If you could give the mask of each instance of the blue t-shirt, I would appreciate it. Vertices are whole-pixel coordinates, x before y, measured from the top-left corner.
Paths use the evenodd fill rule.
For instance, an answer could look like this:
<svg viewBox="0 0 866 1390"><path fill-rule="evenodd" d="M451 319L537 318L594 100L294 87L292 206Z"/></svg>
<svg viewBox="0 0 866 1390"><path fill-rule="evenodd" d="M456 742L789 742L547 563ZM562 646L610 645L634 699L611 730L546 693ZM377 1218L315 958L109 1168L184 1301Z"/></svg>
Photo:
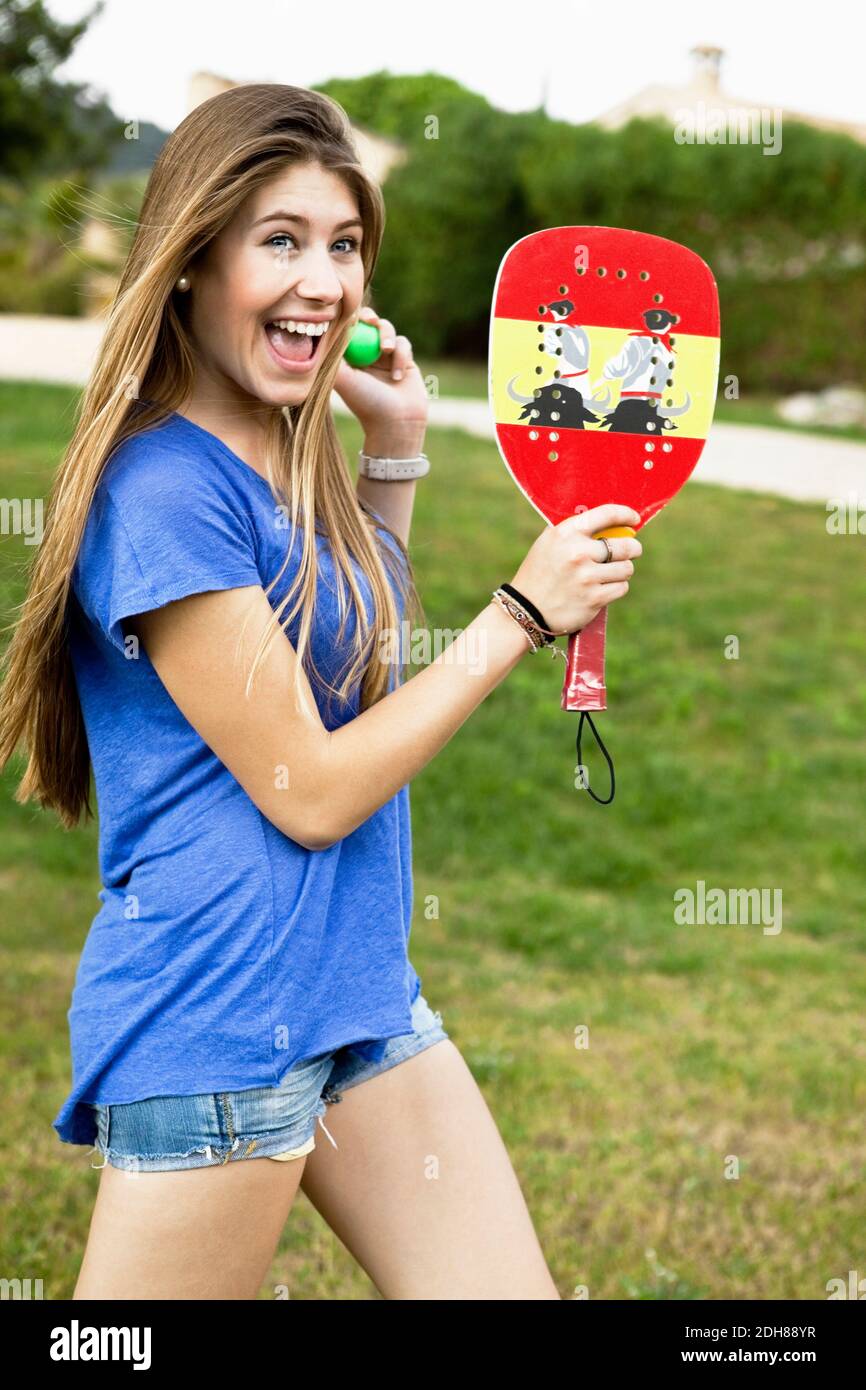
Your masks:
<svg viewBox="0 0 866 1390"><path fill-rule="evenodd" d="M93 765L99 820L100 907L84 944L68 1012L74 1084L53 1125L63 1142L93 1145L97 1130L88 1103L119 1104L155 1096L190 1095L279 1085L295 1062L346 1045L376 1060L390 1038L412 1031L410 1008L422 985L408 958L412 897L409 784L351 833L323 852L306 850L270 822L180 711L159 678L141 643L125 643L122 619L198 592L269 584L283 564L292 532L288 507L280 507L266 480L211 433L173 411L166 421L123 442L110 457L97 487L75 568L68 612L71 656ZM336 571L327 536L317 535L319 579L311 638L314 660L323 677L335 684L348 651L335 643L340 623ZM324 726L334 730L359 713L359 683L345 705L310 676ZM298 525L292 559L268 600L275 609L297 574L303 537ZM345 580L349 613L344 641L350 644L357 619ZM356 565L358 585L372 613L370 582ZM286 631L297 648L300 613ZM393 540L377 527L382 542L398 556Z"/></svg>

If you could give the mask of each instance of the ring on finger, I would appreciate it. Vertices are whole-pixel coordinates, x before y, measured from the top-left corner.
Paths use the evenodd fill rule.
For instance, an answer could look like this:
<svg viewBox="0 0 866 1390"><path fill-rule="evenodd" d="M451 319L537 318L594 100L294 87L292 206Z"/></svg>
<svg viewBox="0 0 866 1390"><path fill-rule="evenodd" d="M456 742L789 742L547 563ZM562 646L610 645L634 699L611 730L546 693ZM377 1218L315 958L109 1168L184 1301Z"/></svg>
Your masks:
<svg viewBox="0 0 866 1390"><path fill-rule="evenodd" d="M599 563L607 563L613 560L613 550L607 538L603 537L599 537L598 539L602 540L606 548L607 553L603 560Z"/></svg>

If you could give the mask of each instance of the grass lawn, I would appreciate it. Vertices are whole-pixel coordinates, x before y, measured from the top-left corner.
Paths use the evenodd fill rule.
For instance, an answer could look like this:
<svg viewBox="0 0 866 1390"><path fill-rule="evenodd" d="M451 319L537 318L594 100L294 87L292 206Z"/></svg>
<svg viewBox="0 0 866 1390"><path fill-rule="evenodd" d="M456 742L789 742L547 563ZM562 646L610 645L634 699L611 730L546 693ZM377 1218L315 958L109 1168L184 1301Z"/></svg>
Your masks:
<svg viewBox="0 0 866 1390"><path fill-rule="evenodd" d="M633 591L610 611L607 710L598 724L617 766L617 799L603 808L574 787L576 719L558 708L563 663L528 656L412 784L415 888L412 957L427 997L472 1069L503 1132L561 1295L586 1285L592 1299L823 1299L828 1279L866 1271L863 1218L866 1091L865 815L866 753L866 573L863 536L829 537L823 507L693 484L648 528ZM0 806L3 995L0 1025L5 1114L19 1122L3 1162L3 1273L44 1279L46 1298L70 1297L98 1180L86 1148L60 1145L50 1124L70 1085L66 1012L79 952L99 901L95 827L64 833L51 815L12 801L15 769L6 769ZM542 524L508 478L494 445L451 431L430 431L431 476L419 484L411 554L431 627L458 629L487 604L492 588L512 575ZM70 427L73 390L0 385L0 490L5 497L43 495ZM376 1291L301 1194L260 1297L285 1283L297 1299L375 1299ZM781 890L783 930L767 935L760 924L676 926L674 893L700 881L709 888ZM3 624L12 622L31 548L2 538ZM350 456L361 440L354 421L337 421ZM602 758L590 741L588 762L605 786ZM739 638L738 660L723 654L730 635ZM575 1031L586 1025L590 1046L577 1047Z"/></svg>

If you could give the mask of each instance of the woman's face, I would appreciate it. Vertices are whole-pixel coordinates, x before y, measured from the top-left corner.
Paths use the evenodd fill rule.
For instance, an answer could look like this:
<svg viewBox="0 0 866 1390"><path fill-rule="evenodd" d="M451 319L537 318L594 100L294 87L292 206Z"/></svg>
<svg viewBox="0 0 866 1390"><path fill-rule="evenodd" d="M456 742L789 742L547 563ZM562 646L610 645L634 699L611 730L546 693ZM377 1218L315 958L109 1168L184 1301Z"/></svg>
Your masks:
<svg viewBox="0 0 866 1390"><path fill-rule="evenodd" d="M283 407L304 401L333 336L360 308L364 287L364 268L360 250L363 229L355 196L340 179L317 164L295 164L251 195L190 270L191 324L197 356L196 393L238 402L245 397Z"/></svg>

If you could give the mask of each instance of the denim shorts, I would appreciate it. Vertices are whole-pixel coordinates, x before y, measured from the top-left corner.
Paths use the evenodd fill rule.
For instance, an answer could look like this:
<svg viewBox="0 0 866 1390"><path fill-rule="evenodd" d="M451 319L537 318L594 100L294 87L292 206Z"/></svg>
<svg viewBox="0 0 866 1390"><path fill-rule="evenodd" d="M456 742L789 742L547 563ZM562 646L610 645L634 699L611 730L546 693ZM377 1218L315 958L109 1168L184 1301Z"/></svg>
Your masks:
<svg viewBox="0 0 866 1390"><path fill-rule="evenodd" d="M279 1086L191 1096L160 1096L122 1104L92 1104L97 1126L96 1150L105 1157L102 1164L135 1171L165 1171L211 1166L248 1158L297 1159L315 1148L315 1128L318 1121L331 1143L337 1147L323 1120L327 1105L341 1101L342 1092L375 1076L449 1036L442 1026L441 1013L433 1013L420 992L411 1008L413 1031L387 1040L386 1051L380 1061L368 1061L347 1046L300 1061L289 1071Z"/></svg>

